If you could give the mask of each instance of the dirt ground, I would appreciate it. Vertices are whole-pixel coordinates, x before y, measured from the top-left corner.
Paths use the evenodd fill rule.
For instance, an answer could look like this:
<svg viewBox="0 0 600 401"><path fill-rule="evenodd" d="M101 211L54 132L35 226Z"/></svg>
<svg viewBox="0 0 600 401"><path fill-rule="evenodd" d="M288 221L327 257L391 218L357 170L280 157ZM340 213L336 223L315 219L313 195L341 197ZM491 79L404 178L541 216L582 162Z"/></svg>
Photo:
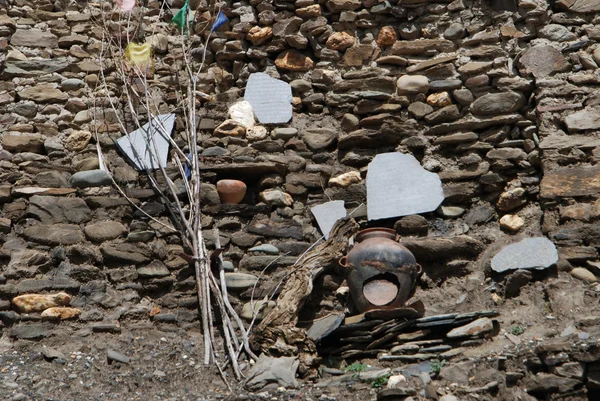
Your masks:
<svg viewBox="0 0 600 401"><path fill-rule="evenodd" d="M248 394L239 383L231 380L232 390L228 389L214 368L204 366L202 362L201 331L167 326L162 330L148 323L131 322L122 324L120 334L93 333L84 327L65 326L55 335L36 342L22 340L14 342L3 336L0 344L0 400L178 400L259 399L304 400L315 399L366 400L375 399L377 390L366 384L356 383L345 386L320 388L309 382L301 382L301 388L270 393ZM573 278L568 273L556 272L544 273L542 278L525 286L518 297L509 299L499 298L494 302L494 292L498 287L481 273L472 273L463 277L454 277L430 288L418 288L414 298L423 300L427 308L427 315L493 309L499 310L500 333L480 346L467 349L461 358L480 358L501 353L515 344L504 333L514 333L524 345L529 341L559 336L568 327L577 327L594 335L598 329L593 326L585 327L586 316L599 315L598 290ZM107 358L107 348L118 351L130 358L129 363L109 362ZM379 363L375 360L363 360L367 365L397 368L401 363Z"/></svg>

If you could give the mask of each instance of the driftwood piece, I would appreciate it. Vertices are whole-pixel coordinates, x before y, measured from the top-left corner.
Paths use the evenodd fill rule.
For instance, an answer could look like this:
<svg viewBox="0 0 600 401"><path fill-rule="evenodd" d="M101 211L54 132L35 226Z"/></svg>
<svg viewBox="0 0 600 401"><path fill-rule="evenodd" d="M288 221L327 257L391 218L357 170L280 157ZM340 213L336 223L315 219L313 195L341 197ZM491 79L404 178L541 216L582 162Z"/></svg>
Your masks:
<svg viewBox="0 0 600 401"><path fill-rule="evenodd" d="M251 338L251 344L254 349L276 356L298 356L300 361L299 373L304 376L318 361L314 342L307 337L305 329L296 327L300 310L313 289L313 280L318 273L337 262L346 252L349 238L359 229L357 224L352 218L346 218L338 221L332 229L329 239L310 250L291 267L291 272L277 300L275 307L253 331Z"/></svg>

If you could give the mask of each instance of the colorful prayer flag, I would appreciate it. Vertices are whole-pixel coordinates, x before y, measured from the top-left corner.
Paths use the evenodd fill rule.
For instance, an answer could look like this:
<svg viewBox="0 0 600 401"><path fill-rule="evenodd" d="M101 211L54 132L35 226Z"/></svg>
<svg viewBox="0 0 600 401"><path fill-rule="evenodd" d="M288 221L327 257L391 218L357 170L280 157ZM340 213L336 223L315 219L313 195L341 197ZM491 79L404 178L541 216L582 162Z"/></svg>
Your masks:
<svg viewBox="0 0 600 401"><path fill-rule="evenodd" d="M217 29L221 26L226 22L228 21L228 18L222 13L224 12L219 11L219 12L216 19L213 24L211 30L213 31Z"/></svg>
<svg viewBox="0 0 600 401"><path fill-rule="evenodd" d="M127 45L125 52L125 56L128 60L131 66L139 68L143 73L147 74L152 71L153 67L152 52L152 46L150 42L145 43L140 45L132 42Z"/></svg>
<svg viewBox="0 0 600 401"><path fill-rule="evenodd" d="M135 0L116 0L116 2L123 11L131 11L135 5Z"/></svg>
<svg viewBox="0 0 600 401"><path fill-rule="evenodd" d="M186 0L183 7L181 8L177 14L173 17L172 22L174 22L179 28L183 28L185 26L187 17L188 5L189 0Z"/></svg>

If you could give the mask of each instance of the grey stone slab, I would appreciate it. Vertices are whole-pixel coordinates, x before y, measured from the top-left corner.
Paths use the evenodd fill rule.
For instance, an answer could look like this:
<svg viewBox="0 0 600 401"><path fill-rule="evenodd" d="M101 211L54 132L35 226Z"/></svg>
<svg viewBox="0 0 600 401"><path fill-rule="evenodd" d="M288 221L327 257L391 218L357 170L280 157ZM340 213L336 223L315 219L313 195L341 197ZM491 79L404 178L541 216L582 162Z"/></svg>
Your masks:
<svg viewBox="0 0 600 401"><path fill-rule="evenodd" d="M81 171L76 173L72 175L69 181L72 187L77 188L82 188L104 186L111 185L112 181L110 175L104 170L98 169L93 170Z"/></svg>
<svg viewBox="0 0 600 401"><path fill-rule="evenodd" d="M340 313L336 314L331 314L324 317L320 319L316 319L311 326L307 331L308 337L315 341L319 341L321 339L325 337L338 328L344 319L345 315L344 313Z"/></svg>
<svg viewBox="0 0 600 401"><path fill-rule="evenodd" d="M456 316L455 320L471 319L475 319L483 317L494 317L499 315L499 312L496 310L486 310L482 311L472 312L460 314Z"/></svg>
<svg viewBox="0 0 600 401"><path fill-rule="evenodd" d="M64 354L60 351L56 349L50 348L49 348L45 346L41 349L41 353L44 357L45 358L49 360L53 360L59 358L65 360L66 360L66 358Z"/></svg>
<svg viewBox="0 0 600 401"><path fill-rule="evenodd" d="M232 272L234 273L225 273L225 282L228 289L233 290L243 290L254 286L258 282L258 278L253 275L242 273L238 273Z"/></svg>
<svg viewBox="0 0 600 401"><path fill-rule="evenodd" d="M108 361L114 361L127 364L130 362L130 358L128 357L124 354L117 351L111 349L107 349L107 357Z"/></svg>
<svg viewBox="0 0 600 401"><path fill-rule="evenodd" d="M331 201L311 208L311 212L315 217L321 231L327 240L329 238L329 234L335 223L340 219L346 217L346 211L343 200L339 200L335 201Z"/></svg>
<svg viewBox="0 0 600 401"><path fill-rule="evenodd" d="M26 323L13 326L10 331L10 336L14 338L30 340L38 340L42 338L47 337L51 334L52 329L54 326L48 323Z"/></svg>
<svg viewBox="0 0 600 401"><path fill-rule="evenodd" d="M65 70L72 64L66 59L59 59L55 60L46 59L42 60L7 61L1 77L9 79L16 77L37 77L41 75L50 74L54 72L60 72Z"/></svg>
<svg viewBox="0 0 600 401"><path fill-rule="evenodd" d="M443 190L440 178L437 174L426 171L414 157L410 155L395 152L393 153L385 153L377 155L369 165L366 182L367 190L367 212L369 220L374 220L397 217L434 211L444 200Z"/></svg>
<svg viewBox="0 0 600 401"><path fill-rule="evenodd" d="M247 251L252 252L262 252L267 254L278 255L280 252L278 248L271 244L263 244L251 248Z"/></svg>
<svg viewBox="0 0 600 401"><path fill-rule="evenodd" d="M355 323L347 324L340 326L335 332L341 334L351 332L356 330L367 329L371 328L380 324L384 322L383 320L373 320L371 321L363 321Z"/></svg>
<svg viewBox="0 0 600 401"><path fill-rule="evenodd" d="M250 103L259 122L263 124L270 124L287 123L292 117L292 93L291 86L285 82L271 77L264 73L254 73L249 76L246 88L244 99Z"/></svg>
<svg viewBox="0 0 600 401"><path fill-rule="evenodd" d="M493 321L488 318L484 317L476 320L464 326L456 328L447 333L447 337L451 339L469 337L477 336L488 332L492 330L494 326Z"/></svg>
<svg viewBox="0 0 600 401"><path fill-rule="evenodd" d="M270 357L262 353L257 362L251 369L245 382L245 387L252 391L256 391L261 389L270 383L274 383L278 386L289 388L297 388L298 384L295 377L299 364L298 358L292 357L284 357L276 358Z"/></svg>
<svg viewBox="0 0 600 401"><path fill-rule="evenodd" d="M446 320L442 320L429 322L421 323L416 323L415 327L420 329L425 328L438 327L452 325L454 324L454 319L450 319Z"/></svg>
<svg viewBox="0 0 600 401"><path fill-rule="evenodd" d="M509 245L505 247L492 258L491 267L495 272L503 272L508 270L525 269L544 269L554 264L558 261L558 253L554 244L547 237L536 237L534 238L527 238L515 243Z"/></svg>
<svg viewBox="0 0 600 401"><path fill-rule="evenodd" d="M167 267L160 261L156 260L145 266L137 269L138 277L141 278L154 278L165 277L171 275Z"/></svg>
<svg viewBox="0 0 600 401"><path fill-rule="evenodd" d="M567 116L564 120L566 125L569 132L581 131L590 130L596 130L600 128L600 108L596 107L588 107L588 108L581 110Z"/></svg>
<svg viewBox="0 0 600 401"><path fill-rule="evenodd" d="M419 351L422 353L439 353L447 351L453 348L449 345L438 345L440 346L436 346L425 348L423 348Z"/></svg>
<svg viewBox="0 0 600 401"><path fill-rule="evenodd" d="M450 319L454 319L457 315L456 313L450 313L452 314L447 314L431 316L424 317L416 320L416 323L426 323L430 322L441 321Z"/></svg>
<svg viewBox="0 0 600 401"><path fill-rule="evenodd" d="M135 168L140 171L148 169L153 170L157 169L161 166L166 167L169 148L169 142L175 121L175 114L163 114L156 117L150 122L145 124L140 128L117 140L117 144L123 153L125 153Z"/></svg>
<svg viewBox="0 0 600 401"><path fill-rule="evenodd" d="M564 135L554 134L545 138L540 142L539 147L541 149L563 149L577 147L575 148L588 149L592 149L600 145L600 138L590 135Z"/></svg>

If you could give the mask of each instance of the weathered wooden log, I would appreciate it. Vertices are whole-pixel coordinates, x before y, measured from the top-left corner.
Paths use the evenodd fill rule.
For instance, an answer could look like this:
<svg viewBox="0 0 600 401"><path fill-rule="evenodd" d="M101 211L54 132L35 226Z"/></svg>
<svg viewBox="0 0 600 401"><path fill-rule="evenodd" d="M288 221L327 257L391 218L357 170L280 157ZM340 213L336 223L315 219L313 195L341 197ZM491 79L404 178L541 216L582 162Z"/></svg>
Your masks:
<svg viewBox="0 0 600 401"><path fill-rule="evenodd" d="M402 244L411 251L420 263L435 261L446 260L458 255L466 257L473 257L478 255L483 251L484 247L483 243L477 239L466 235L462 235L451 237L423 238L406 238L402 239Z"/></svg>
<svg viewBox="0 0 600 401"><path fill-rule="evenodd" d="M311 293L315 276L334 264L345 254L348 244L348 239L358 230L358 224L350 217L337 222L333 228L328 240L316 246L297 261L290 269L289 276L277 300L275 307L253 331L250 341L252 347L256 350L276 356L298 356L300 361L299 374L306 375L319 362L314 342L307 337L305 329L296 327L299 313L306 300Z"/></svg>

